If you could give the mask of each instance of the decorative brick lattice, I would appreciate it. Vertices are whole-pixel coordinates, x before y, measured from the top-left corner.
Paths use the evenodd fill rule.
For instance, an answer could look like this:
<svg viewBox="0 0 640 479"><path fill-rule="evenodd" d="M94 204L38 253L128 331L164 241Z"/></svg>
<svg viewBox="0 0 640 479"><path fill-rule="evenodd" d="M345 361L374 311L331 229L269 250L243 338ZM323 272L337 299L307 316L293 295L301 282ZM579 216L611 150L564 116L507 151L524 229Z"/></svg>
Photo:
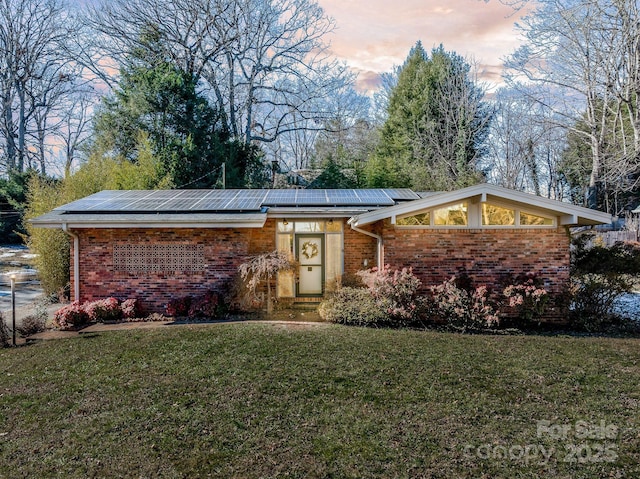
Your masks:
<svg viewBox="0 0 640 479"><path fill-rule="evenodd" d="M200 244L115 244L114 249L114 271L129 272L155 272L159 273L170 272L190 272L201 271L205 270L204 246Z"/></svg>

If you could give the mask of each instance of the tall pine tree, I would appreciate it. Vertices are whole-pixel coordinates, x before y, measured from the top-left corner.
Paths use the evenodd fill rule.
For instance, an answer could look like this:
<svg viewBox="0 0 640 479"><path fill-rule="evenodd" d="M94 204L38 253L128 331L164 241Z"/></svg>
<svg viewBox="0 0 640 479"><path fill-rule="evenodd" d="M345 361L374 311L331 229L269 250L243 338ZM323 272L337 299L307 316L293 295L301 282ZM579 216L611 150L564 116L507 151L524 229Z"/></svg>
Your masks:
<svg viewBox="0 0 640 479"><path fill-rule="evenodd" d="M489 109L483 101L483 90L471 79L471 68L463 58L454 53L446 52L442 46L434 49L429 57L419 41L412 49L405 63L399 72L397 84L390 95L387 120L382 128L380 141L367 170L368 185L374 187L412 187L418 190L450 190L479 182L483 178L475 165L482 154L482 147L491 115Z"/></svg>

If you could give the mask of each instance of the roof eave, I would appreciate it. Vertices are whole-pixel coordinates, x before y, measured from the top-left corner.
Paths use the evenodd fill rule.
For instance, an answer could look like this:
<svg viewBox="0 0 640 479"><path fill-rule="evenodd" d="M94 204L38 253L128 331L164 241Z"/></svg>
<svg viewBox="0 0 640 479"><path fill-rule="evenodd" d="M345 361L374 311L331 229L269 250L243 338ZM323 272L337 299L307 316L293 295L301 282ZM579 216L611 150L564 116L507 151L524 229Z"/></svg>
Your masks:
<svg viewBox="0 0 640 479"><path fill-rule="evenodd" d="M356 216L350 220L350 224L361 226L369 224L388 218L455 202L461 200L480 196L481 201L487 201L487 197L492 197L520 204L534 209L545 210L554 216L560 217L560 225L565 226L572 226L606 224L611 223L612 217L607 213L549 199L534 195L487 184L481 184L458 190L435 194L422 199L384 208Z"/></svg>
<svg viewBox="0 0 640 479"><path fill-rule="evenodd" d="M44 216L40 219L36 218L29 222L35 227L53 229L61 229L64 227L72 229L99 229L122 228L262 228L266 222L267 217L266 213L258 216L254 214L251 218L241 219L235 219L231 220L227 218L214 219L216 218L195 220L186 215L184 220L170 219L164 219L160 217L145 219L137 219L134 221L124 218L105 218L102 220L91 219L83 220L76 218L65 218L61 215L54 218Z"/></svg>

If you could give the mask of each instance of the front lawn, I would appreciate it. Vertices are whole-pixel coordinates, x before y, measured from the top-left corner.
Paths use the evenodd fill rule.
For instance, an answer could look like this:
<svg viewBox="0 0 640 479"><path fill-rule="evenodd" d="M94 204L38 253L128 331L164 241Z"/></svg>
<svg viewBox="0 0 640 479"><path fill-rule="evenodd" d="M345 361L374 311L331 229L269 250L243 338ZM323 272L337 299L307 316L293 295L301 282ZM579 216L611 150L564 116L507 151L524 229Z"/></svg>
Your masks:
<svg viewBox="0 0 640 479"><path fill-rule="evenodd" d="M343 478L496 477L640 478L640 339L624 339L517 336L471 336L426 332L350 328L333 325L307 327L249 324L168 327L156 330L103 333L0 351L0 477L192 477L247 478L278 477Z"/></svg>

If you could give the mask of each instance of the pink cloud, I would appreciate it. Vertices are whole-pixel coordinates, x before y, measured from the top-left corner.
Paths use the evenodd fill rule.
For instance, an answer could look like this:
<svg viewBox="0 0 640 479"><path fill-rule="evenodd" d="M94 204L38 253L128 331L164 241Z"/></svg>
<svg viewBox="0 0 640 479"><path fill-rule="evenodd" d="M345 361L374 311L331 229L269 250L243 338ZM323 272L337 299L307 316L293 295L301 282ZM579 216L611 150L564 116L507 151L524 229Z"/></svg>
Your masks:
<svg viewBox="0 0 640 479"><path fill-rule="evenodd" d="M518 37L513 27L519 16L515 16L512 9L494 0L488 3L478 0L405 0L390 2L386 0L318 0L327 13L336 20L337 28L331 38L331 50L337 57L347 62L355 71L366 72L366 77L359 80L359 86L368 90L377 83L373 79L375 75L389 70L395 65L401 64L416 41L420 39L427 50L442 43L446 49L467 57L473 57L482 67L483 79L490 82L500 82L499 70L503 60L518 44Z"/></svg>

